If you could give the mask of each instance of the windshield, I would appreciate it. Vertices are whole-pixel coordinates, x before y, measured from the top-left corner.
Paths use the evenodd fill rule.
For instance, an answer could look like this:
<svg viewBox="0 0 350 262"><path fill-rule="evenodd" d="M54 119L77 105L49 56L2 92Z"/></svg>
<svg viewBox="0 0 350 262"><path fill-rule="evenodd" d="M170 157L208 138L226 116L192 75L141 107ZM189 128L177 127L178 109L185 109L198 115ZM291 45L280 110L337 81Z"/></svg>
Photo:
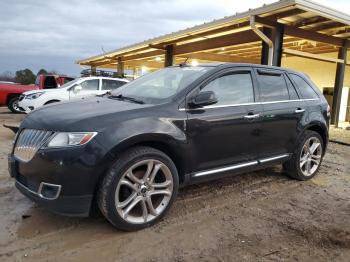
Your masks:
<svg viewBox="0 0 350 262"><path fill-rule="evenodd" d="M142 101L145 103L160 103L165 101L172 97L186 87L205 73L209 71L212 67L199 67L186 66L182 67L169 67L143 76L113 91L111 97L115 96L119 96L137 99Z"/></svg>

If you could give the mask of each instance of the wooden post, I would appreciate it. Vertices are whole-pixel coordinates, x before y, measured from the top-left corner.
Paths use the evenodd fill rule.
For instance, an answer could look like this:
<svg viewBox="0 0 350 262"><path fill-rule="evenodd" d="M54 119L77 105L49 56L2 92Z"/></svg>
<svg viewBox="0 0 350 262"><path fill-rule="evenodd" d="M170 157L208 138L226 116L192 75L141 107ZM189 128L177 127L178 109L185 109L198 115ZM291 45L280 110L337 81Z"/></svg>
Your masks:
<svg viewBox="0 0 350 262"><path fill-rule="evenodd" d="M174 50L173 45L167 45L165 48L165 58L164 67L172 66L174 62L174 55L173 57Z"/></svg>
<svg viewBox="0 0 350 262"><path fill-rule="evenodd" d="M121 57L118 57L117 71L117 75L119 78L123 78L124 76L124 61L123 63Z"/></svg>
<svg viewBox="0 0 350 262"><path fill-rule="evenodd" d="M274 40L274 52L273 61L273 65L276 66L280 67L281 65L282 56L283 50L283 45L284 29L284 25L282 24L278 24L275 29Z"/></svg>
<svg viewBox="0 0 350 262"><path fill-rule="evenodd" d="M96 67L95 66L91 66L91 74L90 72L91 76L96 76Z"/></svg>
<svg viewBox="0 0 350 262"><path fill-rule="evenodd" d="M344 60L344 63L337 63L336 72L335 84L334 89L333 100L331 116L331 124L334 124L336 128L337 126L338 128L339 118L340 104L341 102L342 90L344 83L345 70L346 66L347 58L347 50L349 47L349 41L345 40L345 41L343 46L339 48L338 55L338 59L340 59Z"/></svg>

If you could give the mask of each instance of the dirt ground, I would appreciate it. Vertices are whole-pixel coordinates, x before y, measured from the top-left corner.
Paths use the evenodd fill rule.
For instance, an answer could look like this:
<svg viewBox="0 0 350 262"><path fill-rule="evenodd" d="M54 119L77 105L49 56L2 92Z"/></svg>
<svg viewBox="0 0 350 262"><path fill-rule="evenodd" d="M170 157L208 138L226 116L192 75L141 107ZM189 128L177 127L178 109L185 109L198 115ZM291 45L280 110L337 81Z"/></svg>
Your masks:
<svg viewBox="0 0 350 262"><path fill-rule="evenodd" d="M350 147L334 143L330 144L319 174L310 181L300 182L287 178L279 166L267 169L181 189L174 205L163 221L153 227L137 232L127 233L116 230L101 217L81 219L64 217L52 214L34 204L19 193L7 171L7 155L10 150L13 137L11 131L2 127L3 122L20 121L25 115L11 115L5 108L0 108L0 261L155 261L317 261L350 261ZM340 130L332 130L332 138L339 137L350 144L350 131Z"/></svg>

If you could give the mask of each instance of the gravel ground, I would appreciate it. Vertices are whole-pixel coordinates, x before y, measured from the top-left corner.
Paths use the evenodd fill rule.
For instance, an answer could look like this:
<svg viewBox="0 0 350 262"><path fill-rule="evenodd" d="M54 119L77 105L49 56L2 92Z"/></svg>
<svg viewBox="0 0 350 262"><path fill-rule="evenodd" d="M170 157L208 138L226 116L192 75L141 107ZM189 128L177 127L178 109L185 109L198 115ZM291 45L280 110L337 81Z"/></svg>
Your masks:
<svg viewBox="0 0 350 262"><path fill-rule="evenodd" d="M191 186L180 190L178 198L169 213L159 224L140 232L127 233L116 230L101 217L81 219L64 217L52 214L34 204L23 196L15 189L7 171L7 155L10 150L13 137L11 131L2 127L2 123L20 121L24 116L10 114L2 107L0 116L0 261L96 261L199 261L350 261L350 147L331 142L318 175L310 181L300 182L287 178L279 166L251 173L231 177L217 181ZM331 130L331 138L343 138L349 143L350 131L338 130Z"/></svg>

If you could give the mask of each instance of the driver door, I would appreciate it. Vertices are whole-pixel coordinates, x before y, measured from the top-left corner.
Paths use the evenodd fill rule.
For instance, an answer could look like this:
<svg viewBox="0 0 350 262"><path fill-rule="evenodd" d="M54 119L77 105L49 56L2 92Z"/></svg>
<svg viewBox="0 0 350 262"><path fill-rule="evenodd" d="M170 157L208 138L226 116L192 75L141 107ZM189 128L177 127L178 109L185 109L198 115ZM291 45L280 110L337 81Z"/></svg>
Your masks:
<svg viewBox="0 0 350 262"><path fill-rule="evenodd" d="M216 104L195 108L187 108L188 122L188 129L191 146L193 149L194 160L192 168L192 172L204 171L228 166L232 166L251 163L257 160L256 145L259 139L261 120L262 107L259 103L255 103L255 95L254 80L252 72L250 68L235 68L219 73L201 87L199 92L206 91L210 91L214 92L218 100Z"/></svg>
<svg viewBox="0 0 350 262"><path fill-rule="evenodd" d="M70 91L70 99L82 99L93 96L98 94L99 90L100 80L98 79L88 79L90 80L86 80L78 84L73 88Z"/></svg>

